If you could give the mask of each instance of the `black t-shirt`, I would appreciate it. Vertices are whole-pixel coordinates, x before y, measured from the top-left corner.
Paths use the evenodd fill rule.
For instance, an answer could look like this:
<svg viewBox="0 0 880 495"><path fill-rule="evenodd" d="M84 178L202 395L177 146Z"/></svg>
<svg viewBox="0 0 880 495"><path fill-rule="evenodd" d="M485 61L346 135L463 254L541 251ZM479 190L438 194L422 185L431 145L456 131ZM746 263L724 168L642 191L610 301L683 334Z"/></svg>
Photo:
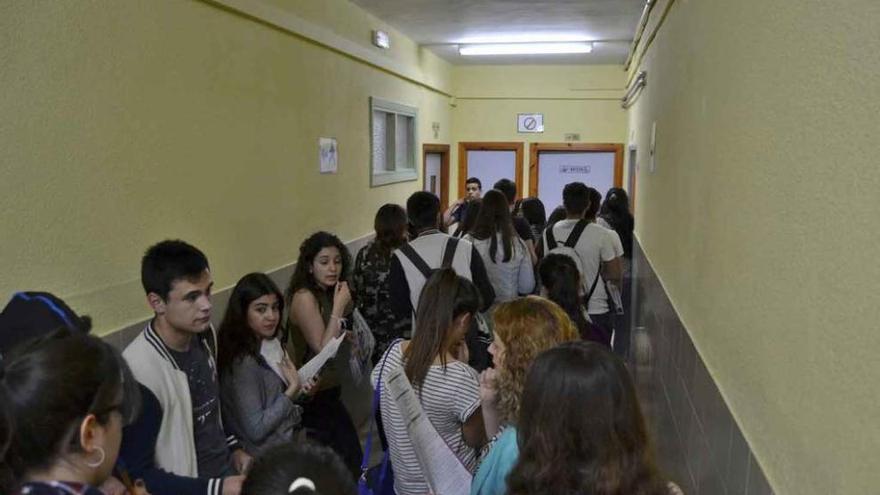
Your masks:
<svg viewBox="0 0 880 495"><path fill-rule="evenodd" d="M520 238L524 241L534 240L533 234L530 225L526 219L517 215L512 218L514 228Z"/></svg>
<svg viewBox="0 0 880 495"><path fill-rule="evenodd" d="M226 436L221 425L218 381L213 359L210 359L207 351L198 339L193 339L187 352L179 352L169 349L179 367L187 376L193 415L193 429L197 458L199 476L212 478L228 476L236 474L232 467L230 452L226 444Z"/></svg>

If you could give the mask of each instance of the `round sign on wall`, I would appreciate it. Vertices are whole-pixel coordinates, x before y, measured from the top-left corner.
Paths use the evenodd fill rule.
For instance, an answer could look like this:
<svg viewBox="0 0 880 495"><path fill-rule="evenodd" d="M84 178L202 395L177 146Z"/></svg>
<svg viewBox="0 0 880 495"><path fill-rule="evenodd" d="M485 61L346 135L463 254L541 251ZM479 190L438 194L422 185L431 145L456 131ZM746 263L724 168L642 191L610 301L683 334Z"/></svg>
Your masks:
<svg viewBox="0 0 880 495"><path fill-rule="evenodd" d="M518 114L517 119L517 127L519 133L544 133L543 114Z"/></svg>

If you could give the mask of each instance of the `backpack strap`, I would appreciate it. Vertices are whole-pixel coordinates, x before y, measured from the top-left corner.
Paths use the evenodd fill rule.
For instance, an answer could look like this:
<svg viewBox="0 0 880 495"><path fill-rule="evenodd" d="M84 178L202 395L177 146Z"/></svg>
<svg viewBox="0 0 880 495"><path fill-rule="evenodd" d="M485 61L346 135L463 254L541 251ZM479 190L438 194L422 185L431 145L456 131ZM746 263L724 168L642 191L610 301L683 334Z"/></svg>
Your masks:
<svg viewBox="0 0 880 495"><path fill-rule="evenodd" d="M600 277L601 269L601 259L600 264L593 282L591 286L589 291L584 300L584 305L588 308L588 303L596 288L598 281Z"/></svg>
<svg viewBox="0 0 880 495"><path fill-rule="evenodd" d="M422 274L426 279L431 277L432 270L421 256L415 251L411 245L407 243L401 246L399 249L415 266Z"/></svg>
<svg viewBox="0 0 880 495"><path fill-rule="evenodd" d="M546 228L547 245L545 246L545 250L548 252L558 246L553 233L553 229L556 223L550 225L550 226Z"/></svg>
<svg viewBox="0 0 880 495"><path fill-rule="evenodd" d="M587 220L583 219L577 222L572 231L565 242L565 246L573 249L576 245L583 232L589 223Z"/></svg>
<svg viewBox="0 0 880 495"><path fill-rule="evenodd" d="M450 268L452 265L459 239L452 237L447 240L442 260L441 268Z"/></svg>
<svg viewBox="0 0 880 495"><path fill-rule="evenodd" d="M368 436L363 450L364 454L362 458L361 467L361 475L358 481L359 485L367 482L367 473L369 469L369 462L371 454L374 422L370 421L370 432ZM374 390L372 404L372 418L376 418L380 406L382 383L382 378L388 356L391 352L386 352L382 359L382 363L379 370L376 386ZM384 452L380 478L380 487L388 472L389 456L389 449ZM402 339L396 339L391 344L388 349L402 342Z"/></svg>

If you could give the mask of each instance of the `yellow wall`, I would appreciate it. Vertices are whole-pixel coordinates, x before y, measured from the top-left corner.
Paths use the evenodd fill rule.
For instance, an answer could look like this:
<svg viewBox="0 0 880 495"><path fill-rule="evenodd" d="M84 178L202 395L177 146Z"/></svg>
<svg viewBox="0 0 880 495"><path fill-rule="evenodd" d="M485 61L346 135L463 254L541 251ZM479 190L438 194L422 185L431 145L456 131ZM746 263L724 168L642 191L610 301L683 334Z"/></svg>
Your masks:
<svg viewBox="0 0 880 495"><path fill-rule="evenodd" d="M449 85L449 66L393 31L391 62L423 78L423 85L214 5L198 1L0 2L0 195L1 260L0 299L6 301L15 290L40 289L57 293L79 311L93 315L99 335L148 317L139 280L139 259L147 246L163 238L183 238L202 248L210 258L218 287L228 287L247 271L273 269L295 261L299 242L315 229L330 229L346 241L370 232L374 212L383 202L403 202L420 181L369 189L369 96L376 96L419 107L419 136L429 137L433 120L442 123L439 140L449 142L450 117L449 98L425 87ZM386 26L344 0L320 2L274 2L315 25L368 47L370 29ZM322 135L339 139L339 175L318 175L317 142ZM264 5L261 0L236 0L238 4Z"/></svg>
<svg viewBox="0 0 880 495"><path fill-rule="evenodd" d="M877 398L880 303L877 289L880 273L876 247L880 241L880 172L876 159L880 88L876 72L880 62L880 38L876 36L880 4L872 0L841 2L762 0L711 2L678 0L638 69L647 70L649 85L628 116L639 147L636 224L641 243L774 488L779 494L877 494L880 478L877 462L880 443L880 402ZM649 173L647 152L652 123L657 122L657 169ZM654 8L655 23L666 2Z"/></svg>
<svg viewBox="0 0 880 495"><path fill-rule="evenodd" d="M621 66L569 66L537 65L529 66L497 65L493 66L455 66L452 72L455 107L452 112L454 146L451 169L450 194L453 200L457 195L457 143L461 141L524 141L524 194L528 192L528 142L563 142L565 133L579 133L583 143L624 143L626 134L626 112L619 106L625 82L625 74ZM522 134L517 132L517 113L543 113L545 132L538 134Z"/></svg>

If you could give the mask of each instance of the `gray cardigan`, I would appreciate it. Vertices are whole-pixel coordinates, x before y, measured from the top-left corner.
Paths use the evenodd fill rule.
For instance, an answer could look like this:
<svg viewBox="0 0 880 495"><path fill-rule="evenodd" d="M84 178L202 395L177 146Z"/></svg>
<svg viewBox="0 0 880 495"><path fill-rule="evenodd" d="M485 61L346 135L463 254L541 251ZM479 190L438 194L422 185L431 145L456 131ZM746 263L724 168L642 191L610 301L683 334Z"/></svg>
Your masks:
<svg viewBox="0 0 880 495"><path fill-rule="evenodd" d="M220 378L220 385L223 417L240 436L240 440L246 452L254 457L258 456L270 447L293 441L296 427L301 421L302 408L291 401L284 393L287 387L281 379L268 365L262 357L247 354L235 361L231 369L225 371Z"/></svg>

